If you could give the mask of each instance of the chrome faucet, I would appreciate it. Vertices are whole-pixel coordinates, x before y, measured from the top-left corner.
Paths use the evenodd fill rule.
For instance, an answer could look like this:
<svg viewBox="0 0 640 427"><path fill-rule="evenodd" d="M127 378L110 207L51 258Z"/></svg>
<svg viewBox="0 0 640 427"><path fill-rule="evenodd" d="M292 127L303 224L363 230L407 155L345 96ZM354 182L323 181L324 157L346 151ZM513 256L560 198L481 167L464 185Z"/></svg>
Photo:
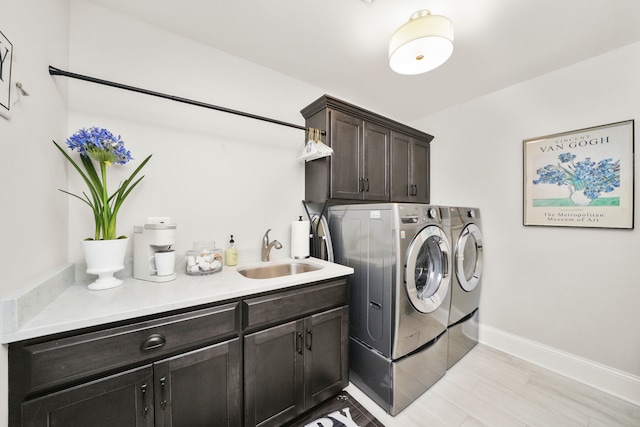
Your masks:
<svg viewBox="0 0 640 427"><path fill-rule="evenodd" d="M269 242L268 234L272 229L268 229L263 237L262 248L262 255L261 259L265 262L269 261L270 250L274 247L277 249L282 249L282 244L276 240Z"/></svg>

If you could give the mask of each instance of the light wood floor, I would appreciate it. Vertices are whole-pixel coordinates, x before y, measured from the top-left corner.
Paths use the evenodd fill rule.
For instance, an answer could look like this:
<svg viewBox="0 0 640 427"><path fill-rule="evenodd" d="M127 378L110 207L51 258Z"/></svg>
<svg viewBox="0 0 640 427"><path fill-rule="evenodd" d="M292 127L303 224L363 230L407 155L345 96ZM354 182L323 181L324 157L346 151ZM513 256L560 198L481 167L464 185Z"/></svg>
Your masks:
<svg viewBox="0 0 640 427"><path fill-rule="evenodd" d="M446 375L406 409L394 417L390 416L352 384L346 390L387 427L481 427L516 427L523 426L558 427L586 426L591 427L640 427L640 407L568 378L478 343L474 349L448 371Z"/></svg>

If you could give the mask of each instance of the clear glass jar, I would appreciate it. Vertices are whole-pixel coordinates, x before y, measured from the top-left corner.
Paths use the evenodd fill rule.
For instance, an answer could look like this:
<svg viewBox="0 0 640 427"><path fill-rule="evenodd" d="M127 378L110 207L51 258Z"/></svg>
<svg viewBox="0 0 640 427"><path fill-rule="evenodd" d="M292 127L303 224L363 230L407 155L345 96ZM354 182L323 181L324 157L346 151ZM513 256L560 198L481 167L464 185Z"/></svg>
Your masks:
<svg viewBox="0 0 640 427"><path fill-rule="evenodd" d="M206 275L221 271L223 263L223 252L221 249L215 248L215 242L196 242L194 245L194 249L186 251L185 266L186 264L186 273L189 275Z"/></svg>

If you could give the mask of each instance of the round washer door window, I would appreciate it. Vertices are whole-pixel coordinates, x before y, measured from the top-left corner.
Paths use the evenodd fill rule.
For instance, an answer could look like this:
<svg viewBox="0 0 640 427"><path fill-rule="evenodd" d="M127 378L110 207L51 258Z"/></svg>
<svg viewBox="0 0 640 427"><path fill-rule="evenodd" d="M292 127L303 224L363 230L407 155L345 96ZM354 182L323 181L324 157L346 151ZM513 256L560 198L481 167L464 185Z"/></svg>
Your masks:
<svg viewBox="0 0 640 427"><path fill-rule="evenodd" d="M444 300L449 289L450 281L449 263L450 255L450 244L444 231L440 228L434 225L423 228L413 240L407 250L406 260L405 287L410 301L414 308L423 313L430 313L437 309Z"/></svg>
<svg viewBox="0 0 640 427"><path fill-rule="evenodd" d="M459 283L463 290L469 292L474 290L480 282L483 266L483 249L482 234L479 228L476 224L471 223L464 228L458 240L456 247L456 258L455 262L456 274Z"/></svg>

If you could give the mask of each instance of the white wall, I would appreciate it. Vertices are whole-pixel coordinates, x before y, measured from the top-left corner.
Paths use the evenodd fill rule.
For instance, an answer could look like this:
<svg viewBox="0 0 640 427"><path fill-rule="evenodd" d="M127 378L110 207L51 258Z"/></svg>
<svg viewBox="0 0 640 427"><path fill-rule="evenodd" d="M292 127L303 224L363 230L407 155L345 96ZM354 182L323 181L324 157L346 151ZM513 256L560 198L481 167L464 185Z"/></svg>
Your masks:
<svg viewBox="0 0 640 427"><path fill-rule="evenodd" d="M636 270L640 251L640 230L634 230L545 227L526 227L522 225L523 185L522 173L523 139L631 119L640 117L640 43L626 47L423 118L412 124L436 135L432 145L432 203L481 207L485 249L485 268L481 301L481 322L489 327L640 377L640 323L637 316L640 299L640 280Z"/></svg>
<svg viewBox="0 0 640 427"><path fill-rule="evenodd" d="M148 216L171 216L177 225L177 242L175 247L179 253L191 248L194 241L215 240L219 247L225 247L232 233L242 256L259 259L261 239L267 228L273 228L270 237L279 240L286 247L272 252L274 257L289 257L290 223L304 214L304 163L295 159L305 139L304 131L77 80L70 80L69 135L80 127L101 126L121 135L136 161L110 170L115 183L132 172L138 163L150 153L154 156L144 169L145 179L131 194L118 217L118 233L131 235L133 226L143 224ZM299 111L322 94L321 90L245 61L87 2L73 0L71 4L70 71L268 117L304 126L304 120ZM75 200L69 205L69 261L82 261L80 241L92 233L92 218L88 207ZM73 191L82 191L82 183L76 175L70 177Z"/></svg>
<svg viewBox="0 0 640 427"><path fill-rule="evenodd" d="M67 202L58 198L56 189L65 185L66 169L63 161L53 150L52 139L64 137L67 131L67 83L54 81L48 74L48 65L53 62L65 67L68 62L68 0L26 0L3 2L0 15L0 31L13 43L14 59L11 83L21 82L30 96L21 98L14 92L11 97L14 104L10 111L10 120L0 117L0 155L2 162L0 169L0 223L2 227L0 250L0 269L2 276L0 283L0 299L28 283L36 280L67 261ZM7 426L7 373L6 346L2 346L0 355L0 426Z"/></svg>
<svg viewBox="0 0 640 427"><path fill-rule="evenodd" d="M67 131L66 83L54 80L48 73L48 65L53 62L66 66L68 59L68 0L44 1L30 0L4 4L0 16L0 29L14 46L14 57L12 83L21 82L30 96L22 97L13 92L10 120L0 117L0 149L3 161L0 170L0 188L2 200L0 222L3 226L0 259L3 276L0 286L0 294L5 295L67 261L67 203L59 198L57 188L65 185L66 174L64 162L51 142L54 138L63 138ZM38 262L25 263L25 254L37 253Z"/></svg>

